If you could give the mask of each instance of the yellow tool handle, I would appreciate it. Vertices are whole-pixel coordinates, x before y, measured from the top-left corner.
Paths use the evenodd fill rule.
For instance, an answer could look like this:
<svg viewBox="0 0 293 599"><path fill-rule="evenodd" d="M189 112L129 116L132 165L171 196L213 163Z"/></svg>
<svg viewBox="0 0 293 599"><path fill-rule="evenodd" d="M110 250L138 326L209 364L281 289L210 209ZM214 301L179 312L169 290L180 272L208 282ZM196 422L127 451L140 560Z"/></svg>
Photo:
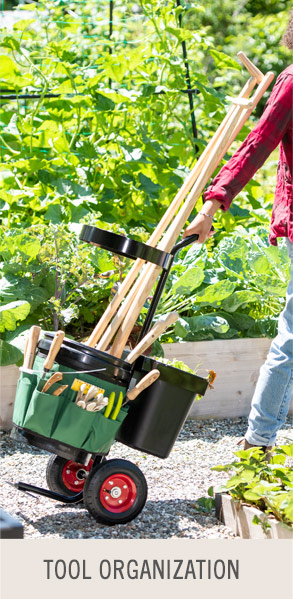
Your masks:
<svg viewBox="0 0 293 599"><path fill-rule="evenodd" d="M111 392L109 398L108 404L104 413L104 417L107 418L108 418L110 414L114 404L115 396L115 392Z"/></svg>
<svg viewBox="0 0 293 599"><path fill-rule="evenodd" d="M117 417L122 405L123 399L123 392L120 392L119 395L119 397L116 405L113 411L113 412L110 417L112 420L116 420Z"/></svg>

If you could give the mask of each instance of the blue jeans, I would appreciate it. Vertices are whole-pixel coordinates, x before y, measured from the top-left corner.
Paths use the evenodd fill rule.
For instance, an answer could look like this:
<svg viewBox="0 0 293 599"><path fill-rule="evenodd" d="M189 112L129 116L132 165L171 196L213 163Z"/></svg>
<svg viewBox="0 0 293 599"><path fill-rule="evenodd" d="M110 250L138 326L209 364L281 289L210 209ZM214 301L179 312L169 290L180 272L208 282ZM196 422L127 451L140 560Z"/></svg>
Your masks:
<svg viewBox="0 0 293 599"><path fill-rule="evenodd" d="M260 369L260 373L252 400L251 409L248 420L248 428L245 437L251 445L268 446L275 445L277 432L286 420L293 388L293 243L286 239L291 265L291 278L288 287L285 307L279 318L278 327L278 335L272 342L269 353L264 364Z"/></svg>

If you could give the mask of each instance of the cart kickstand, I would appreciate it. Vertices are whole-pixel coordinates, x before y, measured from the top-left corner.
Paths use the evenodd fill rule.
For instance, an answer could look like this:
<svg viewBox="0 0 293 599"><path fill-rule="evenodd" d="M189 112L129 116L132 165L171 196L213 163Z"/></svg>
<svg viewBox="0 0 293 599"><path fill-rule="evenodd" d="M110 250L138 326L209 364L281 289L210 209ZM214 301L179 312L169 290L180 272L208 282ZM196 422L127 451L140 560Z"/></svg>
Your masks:
<svg viewBox="0 0 293 599"><path fill-rule="evenodd" d="M67 496L53 491L29 484L23 482L19 482L12 485L20 491L29 492L29 494L34 493L40 495L68 504L72 504L79 503L83 498L83 492L81 492L71 496Z"/></svg>

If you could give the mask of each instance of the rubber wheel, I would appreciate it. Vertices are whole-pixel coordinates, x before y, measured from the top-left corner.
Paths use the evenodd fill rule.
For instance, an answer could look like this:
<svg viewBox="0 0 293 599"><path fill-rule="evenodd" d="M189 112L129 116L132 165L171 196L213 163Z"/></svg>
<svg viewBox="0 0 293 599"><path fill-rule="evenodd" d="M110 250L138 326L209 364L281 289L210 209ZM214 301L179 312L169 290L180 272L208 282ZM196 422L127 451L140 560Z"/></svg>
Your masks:
<svg viewBox="0 0 293 599"><path fill-rule="evenodd" d="M46 475L47 484L49 489L58 493L60 493L66 496L71 496L83 491L86 478L91 469L93 464L92 458L87 466L61 457L53 454L50 458L47 464Z"/></svg>
<svg viewBox="0 0 293 599"><path fill-rule="evenodd" d="M97 522L113 525L126 523L132 520L140 513L144 506L147 498L147 483L143 474L139 468L131 462L121 459L114 459L109 461L96 468L92 469L85 482L83 499L85 507Z"/></svg>

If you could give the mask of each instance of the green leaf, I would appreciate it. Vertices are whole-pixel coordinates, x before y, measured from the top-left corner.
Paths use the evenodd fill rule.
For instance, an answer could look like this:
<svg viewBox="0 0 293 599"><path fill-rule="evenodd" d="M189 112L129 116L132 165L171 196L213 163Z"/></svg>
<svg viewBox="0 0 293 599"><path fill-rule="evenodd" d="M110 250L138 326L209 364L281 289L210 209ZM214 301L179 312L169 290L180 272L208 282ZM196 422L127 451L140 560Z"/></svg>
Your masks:
<svg viewBox="0 0 293 599"><path fill-rule="evenodd" d="M125 75L129 69L128 62L124 59L122 54L116 57L112 55L110 64L105 68L105 72L109 77L113 79L119 83L121 83Z"/></svg>
<svg viewBox="0 0 293 599"><path fill-rule="evenodd" d="M238 63L233 59L229 56L222 52L216 50L210 47L209 52L210 54L213 58L215 62L216 68L229 69L233 69L241 71L241 67L239 63Z"/></svg>
<svg viewBox="0 0 293 599"><path fill-rule="evenodd" d="M0 282L0 290L1 296L4 301L24 300L31 305L31 310L33 311L50 297L50 293L44 288L40 286L35 286L27 277L14 277L11 275L2 278Z"/></svg>
<svg viewBox="0 0 293 599"><path fill-rule="evenodd" d="M36 22L36 20L34 19L22 19L13 24L13 28L14 30L19 31L23 31L30 27L32 24Z"/></svg>
<svg viewBox="0 0 293 599"><path fill-rule="evenodd" d="M20 43L12 36L5 36L3 40L0 43L0 47L7 48L11 50L16 50L18 53L20 50ZM1 56L1 63L3 56ZM15 64L15 66L15 71L17 68Z"/></svg>
<svg viewBox="0 0 293 599"><path fill-rule="evenodd" d="M266 275L256 275L254 279L254 284L262 289L269 295L273 295L279 297L286 297L287 289L287 283L285 283L273 276Z"/></svg>
<svg viewBox="0 0 293 599"><path fill-rule="evenodd" d="M229 326L228 322L224 319L220 317L211 314L202 315L191 317L187 317L179 320L182 327L182 320L185 321L188 326L188 330L184 325L185 333L185 341L192 341L198 338L198 333L204 336L201 338L206 338L205 336L207 332L214 333L212 332L221 334L225 333L229 330ZM176 329L177 321L175 325L175 335L178 329Z"/></svg>
<svg viewBox="0 0 293 599"><path fill-rule="evenodd" d="M162 346L158 340L155 340L151 347L150 357L155 356L159 358L164 358L164 351Z"/></svg>
<svg viewBox="0 0 293 599"><path fill-rule="evenodd" d="M185 255L183 255L183 251L180 252L179 261L189 266L202 265L202 268L205 264L207 259L207 250L205 245L193 243L188 249ZM182 259L182 255L184 256L183 261Z"/></svg>
<svg viewBox="0 0 293 599"><path fill-rule="evenodd" d="M146 176L141 173L139 173L139 178L140 184L139 189L143 190L147 195L153 198L157 198L160 190L161 190L161 186L157 184L153 183L153 182L150 178Z"/></svg>
<svg viewBox="0 0 293 599"><path fill-rule="evenodd" d="M237 487L242 481L241 477L240 477L237 475L233 476L226 482L226 488L228 489L232 489Z"/></svg>
<svg viewBox="0 0 293 599"><path fill-rule="evenodd" d="M93 262L101 273L107 272L113 269L115 269L115 265L112 256L108 251L101 249L98 251L94 253L92 258Z"/></svg>
<svg viewBox="0 0 293 599"><path fill-rule="evenodd" d="M223 265L226 271L231 274L236 275L237 278L243 279L247 279L247 260L246 256L248 252L248 248L244 240L240 237L235 237L233 238L224 238L219 244L217 250L217 254L219 262Z"/></svg>
<svg viewBox="0 0 293 599"><path fill-rule="evenodd" d="M144 163L148 162L141 148L129 146L125 144L120 146L123 153L125 161L128 162L135 162Z"/></svg>
<svg viewBox="0 0 293 599"><path fill-rule="evenodd" d="M89 210L84 206L76 206L72 203L71 202L70 207L71 219L70 217L71 222L75 223L79 223L88 213L89 215Z"/></svg>
<svg viewBox="0 0 293 599"><path fill-rule="evenodd" d="M293 458L293 443L287 445L283 445L276 449L279 451L281 450L285 454L290 457Z"/></svg>
<svg viewBox="0 0 293 599"><path fill-rule="evenodd" d="M237 284L231 281L227 279L228 280L223 280L216 283L207 287L201 291L196 294L196 301L202 303L207 303L211 304L215 303L219 303L224 300L232 294Z"/></svg>
<svg viewBox="0 0 293 599"><path fill-rule="evenodd" d="M231 469L232 465L233 464L228 464L224 465L217 465L212 467L211 470L220 472L222 471L226 472Z"/></svg>
<svg viewBox="0 0 293 599"><path fill-rule="evenodd" d="M0 332L4 332L6 330L12 331L16 328L17 324L20 320L24 320L30 312L30 304L26 301L16 301L0 306Z"/></svg>
<svg viewBox="0 0 293 599"><path fill-rule="evenodd" d="M208 489L208 494L210 497L214 497L214 487L212 486L211 485Z"/></svg>
<svg viewBox="0 0 293 599"><path fill-rule="evenodd" d="M0 80L13 84L15 80L15 78L18 73L18 68L16 64L10 57L5 55L1 55L0 66Z"/></svg>
<svg viewBox="0 0 293 599"><path fill-rule="evenodd" d="M255 471L253 468L251 468L247 469L241 470L243 471L239 473L239 477L242 483L243 482L251 482L255 477Z"/></svg>
<svg viewBox="0 0 293 599"><path fill-rule="evenodd" d="M176 336L181 338L184 339L190 331L190 329L189 325L186 321L185 319L179 318L178 319L175 324L175 327L174 332Z"/></svg>
<svg viewBox="0 0 293 599"><path fill-rule="evenodd" d="M108 112L114 110L115 106L115 103L105 95L101 93L95 93L94 91L94 104L95 110L103 112Z"/></svg>
<svg viewBox="0 0 293 599"><path fill-rule="evenodd" d="M232 313L239 309L239 307L247 304L248 303L256 302L261 300L262 296L260 293L248 290L242 290L234 292L229 298L223 300L222 304L222 308L226 311Z"/></svg>
<svg viewBox="0 0 293 599"><path fill-rule="evenodd" d="M0 365L3 366L7 366L13 364L15 364L21 360L23 356L23 353L17 348L4 340L0 339Z"/></svg>
<svg viewBox="0 0 293 599"><path fill-rule="evenodd" d="M40 240L36 236L25 233L21 233L18 231L10 231L0 239L0 253L9 252L11 256L15 255L18 251L30 258L36 258L40 250L41 246Z"/></svg>
<svg viewBox="0 0 293 599"><path fill-rule="evenodd" d="M215 505L215 501L213 497L200 497L196 502L196 508L200 511L207 513L211 512L214 509Z"/></svg>
<svg viewBox="0 0 293 599"><path fill-rule="evenodd" d="M64 151L69 152L69 146L65 134L61 125L52 120L47 119L43 121L37 131L38 137L38 144L42 147L49 147L53 148L56 152L62 152Z"/></svg>
<svg viewBox="0 0 293 599"><path fill-rule="evenodd" d="M201 268L197 267L193 267L188 269L175 283L172 287L172 292L178 295L183 295L192 294L193 290L200 286L204 278L204 274Z"/></svg>
<svg viewBox="0 0 293 599"><path fill-rule="evenodd" d="M48 208L44 215L44 219L51 222L55 224L61 223L63 219L62 210L62 208L60 204L51 204Z"/></svg>
<svg viewBox="0 0 293 599"><path fill-rule="evenodd" d="M270 274L271 272L271 265L267 257L263 254L258 253L258 254L251 252L249 256L248 257L248 263L253 269L257 274Z"/></svg>
<svg viewBox="0 0 293 599"><path fill-rule="evenodd" d="M280 509L283 510L286 517L292 524L293 522L293 498L291 493L291 497L289 497L283 500L283 501L280 505Z"/></svg>

